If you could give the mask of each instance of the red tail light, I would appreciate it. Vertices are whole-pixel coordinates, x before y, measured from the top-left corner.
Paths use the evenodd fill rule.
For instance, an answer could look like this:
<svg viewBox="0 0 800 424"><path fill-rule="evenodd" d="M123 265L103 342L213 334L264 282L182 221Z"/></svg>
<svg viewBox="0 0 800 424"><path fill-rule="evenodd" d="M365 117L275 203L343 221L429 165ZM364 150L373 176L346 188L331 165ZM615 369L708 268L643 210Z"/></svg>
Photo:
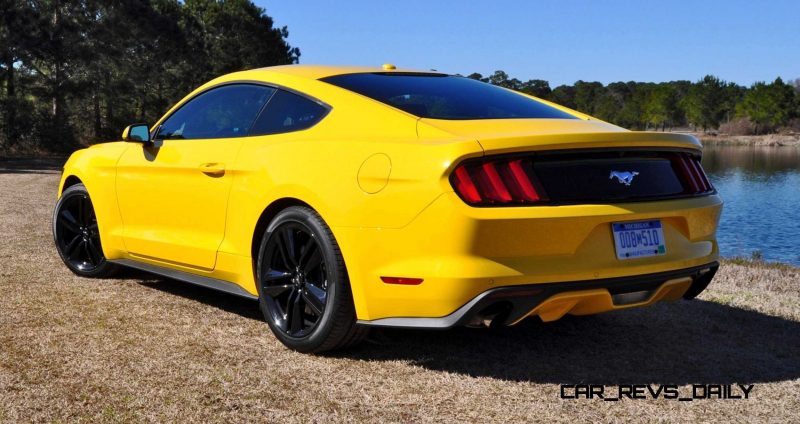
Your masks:
<svg viewBox="0 0 800 424"><path fill-rule="evenodd" d="M519 196L525 200L531 202L535 202L540 200L539 194L535 188L523 167L522 160L514 160L509 163L509 168L513 176L513 180L515 184L519 189Z"/></svg>
<svg viewBox="0 0 800 424"><path fill-rule="evenodd" d="M471 177L465 167L461 166L456 169L451 178L451 182L457 193L459 193L466 202L472 204L478 203L482 201L482 199Z"/></svg>
<svg viewBox="0 0 800 424"><path fill-rule="evenodd" d="M713 194L714 190L703 170L699 156L687 151L681 152L658 150L610 150L593 149L568 151L519 153L513 155L491 156L466 160L456 167L450 177L450 183L460 198L470 206L483 207L497 207L620 203L632 201L661 200ZM631 174L625 181L619 175Z"/></svg>
<svg viewBox="0 0 800 424"><path fill-rule="evenodd" d="M486 161L477 163L473 162L459 165L451 176L451 182L457 194L467 203L474 206L491 205L522 205L535 203L546 199L531 170L531 163L526 159L513 158L508 160L502 159L490 159Z"/></svg>
<svg viewBox="0 0 800 424"><path fill-rule="evenodd" d="M697 194L709 192L713 190L713 188L708 180L700 163L700 159L694 156L687 154L678 154L672 157L673 165L688 194Z"/></svg>

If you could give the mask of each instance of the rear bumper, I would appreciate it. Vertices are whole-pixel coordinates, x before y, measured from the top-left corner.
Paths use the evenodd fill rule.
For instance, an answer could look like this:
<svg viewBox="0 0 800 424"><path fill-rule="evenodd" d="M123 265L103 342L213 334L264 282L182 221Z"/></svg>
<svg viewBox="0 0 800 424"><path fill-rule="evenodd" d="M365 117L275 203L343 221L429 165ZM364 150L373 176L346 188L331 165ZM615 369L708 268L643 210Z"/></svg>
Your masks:
<svg viewBox="0 0 800 424"><path fill-rule="evenodd" d="M645 275L597 280L501 287L485 291L449 315L436 318L386 318L374 320L358 320L360 325L387 327L443 329L464 325L477 326L512 325L530 316L538 316L544 321L555 321L566 314L585 315L649 305L662 300L676 300L682 297L691 299L704 290L718 269L718 262L713 262L706 265L680 270Z"/></svg>
<svg viewBox="0 0 800 424"><path fill-rule="evenodd" d="M690 269L707 265L719 260L715 234L722 207L722 200L716 194L697 198L622 204L492 208L470 208L453 191L443 194L424 209L407 225L401 228L332 227L346 263L358 319L364 321L403 317L424 318L443 318L451 315L484 293L496 288L578 282L589 284L599 281ZM653 219L662 221L666 248L665 255L625 260L616 259L611 223ZM423 278L422 284L409 286L383 283L381 276Z"/></svg>

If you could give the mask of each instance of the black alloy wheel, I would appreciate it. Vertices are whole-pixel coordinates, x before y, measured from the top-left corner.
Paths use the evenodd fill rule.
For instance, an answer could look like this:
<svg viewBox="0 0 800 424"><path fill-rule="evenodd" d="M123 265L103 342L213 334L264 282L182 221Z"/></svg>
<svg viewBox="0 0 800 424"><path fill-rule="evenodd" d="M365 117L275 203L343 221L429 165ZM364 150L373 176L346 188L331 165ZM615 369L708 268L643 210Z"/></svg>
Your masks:
<svg viewBox="0 0 800 424"><path fill-rule="evenodd" d="M53 219L53 231L55 243L60 256L67 267L78 275L86 277L102 277L110 275L117 267L108 262L103 253L97 220L91 200L84 184L76 184L65 190L58 202L55 209Z"/></svg>
<svg viewBox="0 0 800 424"><path fill-rule="evenodd" d="M266 269L262 279L262 293L265 297L274 322L279 329L291 337L300 338L308 334L319 322L325 311L328 295L327 290L328 286L326 264L319 246L314 236L304 227L297 223L291 222L282 225L276 229L267 244L266 253Z"/></svg>
<svg viewBox="0 0 800 424"><path fill-rule="evenodd" d="M360 341L366 335L367 329L356 325L355 310L344 261L330 229L315 211L306 207L294 206L283 210L273 219L262 237L256 268L258 278L257 285L261 310L273 333L287 347L302 352L318 352L350 346Z"/></svg>

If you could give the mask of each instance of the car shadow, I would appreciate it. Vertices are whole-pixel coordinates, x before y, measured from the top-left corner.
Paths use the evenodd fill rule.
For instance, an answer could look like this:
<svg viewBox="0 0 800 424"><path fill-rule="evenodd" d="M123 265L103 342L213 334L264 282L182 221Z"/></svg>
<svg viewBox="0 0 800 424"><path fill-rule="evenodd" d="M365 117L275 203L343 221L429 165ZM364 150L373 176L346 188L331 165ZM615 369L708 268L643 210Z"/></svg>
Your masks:
<svg viewBox="0 0 800 424"><path fill-rule="evenodd" d="M548 324L530 318L517 326L494 331L485 331L463 328L442 332L385 331L385 341L377 345L367 345L347 356L367 360L404 360L427 369L516 381L568 384L635 384L644 383L681 384L704 383L725 384L785 381L800 378L800 322L707 301L694 300L658 304L648 308L614 312L587 317L570 317Z"/></svg>
<svg viewBox="0 0 800 424"><path fill-rule="evenodd" d="M122 268L116 278L122 279L135 280L139 285L196 301L223 311L233 313L249 319L264 320L256 301L196 285L163 277L131 268Z"/></svg>
<svg viewBox="0 0 800 424"><path fill-rule="evenodd" d="M496 330L461 328L442 331L426 330L378 329L361 345L349 350L330 353L326 356L372 361L404 361L429 370L521 382L568 384L719 384L777 382L800 378L800 322L703 300L661 303L647 308L626 310L586 317L566 317L553 323L543 323L535 319L528 319L516 326ZM251 319L263 320L257 302L176 281L151 277L150 281L141 281L145 286L195 300L204 304Z"/></svg>

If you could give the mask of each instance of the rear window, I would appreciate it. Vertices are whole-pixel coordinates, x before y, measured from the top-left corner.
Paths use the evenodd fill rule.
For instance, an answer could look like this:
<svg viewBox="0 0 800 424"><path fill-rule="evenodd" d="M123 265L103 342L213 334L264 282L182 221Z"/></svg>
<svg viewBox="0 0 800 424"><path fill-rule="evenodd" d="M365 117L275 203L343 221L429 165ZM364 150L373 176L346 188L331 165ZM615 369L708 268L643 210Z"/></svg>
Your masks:
<svg viewBox="0 0 800 424"><path fill-rule="evenodd" d="M572 115L517 93L489 84L463 77L433 74L389 73L358 73L332 76L321 79L326 82L366 96L420 117L436 119L457 120L527 118L577 119Z"/></svg>

